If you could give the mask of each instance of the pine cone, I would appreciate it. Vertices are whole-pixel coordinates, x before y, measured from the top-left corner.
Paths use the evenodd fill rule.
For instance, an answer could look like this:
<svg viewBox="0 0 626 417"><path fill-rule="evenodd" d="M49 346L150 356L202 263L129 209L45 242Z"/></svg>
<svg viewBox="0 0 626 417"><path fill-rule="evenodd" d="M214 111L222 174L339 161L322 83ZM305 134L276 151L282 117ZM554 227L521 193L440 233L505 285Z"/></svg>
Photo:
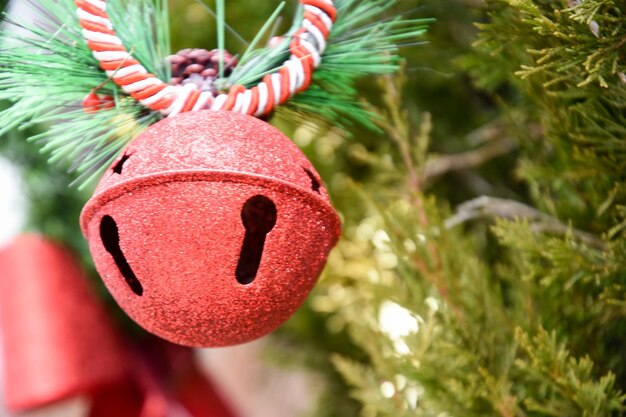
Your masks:
<svg viewBox="0 0 626 417"><path fill-rule="evenodd" d="M172 77L170 81L172 85L184 85L190 83L194 83L203 91L211 91L216 94L217 90L213 84L214 80L219 77L219 50L215 49L210 51L203 49L184 49L173 55L167 58L171 65L171 69ZM237 58L232 55L228 52L224 50L223 54L224 64L224 76L230 75L233 69L237 64Z"/></svg>

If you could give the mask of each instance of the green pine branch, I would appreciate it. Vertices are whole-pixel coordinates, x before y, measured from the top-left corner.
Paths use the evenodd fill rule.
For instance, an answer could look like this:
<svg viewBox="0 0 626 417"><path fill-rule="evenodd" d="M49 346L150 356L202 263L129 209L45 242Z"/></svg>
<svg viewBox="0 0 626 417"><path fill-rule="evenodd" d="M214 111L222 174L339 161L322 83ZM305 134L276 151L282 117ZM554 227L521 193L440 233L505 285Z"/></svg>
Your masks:
<svg viewBox="0 0 626 417"><path fill-rule="evenodd" d="M65 164L78 175L77 181L84 184L95 179L128 142L137 134L161 117L158 113L141 108L140 104L124 99L125 94L106 77L84 42L75 14L75 6L71 0L41 0L37 6L32 6L35 23L10 22L30 33L24 36L7 28L1 35L5 49L0 58L0 99L8 100L14 105L0 114L0 135L16 127L23 128L36 123L46 123L51 126L48 132L36 137L44 146L44 151L51 152L51 162ZM360 104L355 82L359 77L389 73L397 70L399 61L397 44L415 39L424 33L428 20L414 20L384 16L395 3L381 0L358 2L351 0L337 0L336 5L341 18L336 24L321 66L315 73L313 87L288 102L289 110L304 117L349 126L356 123L372 127L371 116ZM164 58L170 54L167 0L112 0L107 3L110 16L124 45L149 71L156 74L163 80L170 80L169 66ZM287 35L284 44L273 50L255 47L266 34L282 9L281 5L266 23L241 59L241 63L229 78L217 79L216 84L226 91L234 84L252 85L259 82L265 74L276 71L289 56L289 37L302 17L301 10L295 15L294 28ZM91 91L114 97L117 108L88 115L80 112L80 102ZM218 25L223 35L224 15L218 13Z"/></svg>
<svg viewBox="0 0 626 417"><path fill-rule="evenodd" d="M0 41L4 48L0 58L0 99L13 104L0 113L0 136L16 128L25 129L37 123L50 126L46 132L30 139L40 142L43 151L50 153L50 163L60 163L78 175L76 182L84 186L96 179L130 140L161 117L157 113L146 111L139 103L125 98L125 94L99 69L98 64L85 44L76 16L73 1L40 0L37 5L30 4L34 19L32 23L17 22L5 16L7 27L0 35ZM108 2L111 17L119 29L119 35L147 68L165 77L169 70L163 66L163 54L169 51L168 36L152 33L153 21L162 23L167 19L166 1L143 0L139 2ZM100 95L113 97L116 104L115 108L102 110L92 114L83 111L81 102L93 90Z"/></svg>
<svg viewBox="0 0 626 417"><path fill-rule="evenodd" d="M609 242L606 236L576 229L566 220L522 203L503 205L483 213L514 220L497 220L494 226L489 216L472 217L465 229L451 224L447 199L427 181L431 130L427 115L414 115L401 106L403 84L385 83L385 107L378 109L380 125L393 148L384 147L344 151L359 163L359 170L376 173L358 180L337 173L329 188L345 219L344 238L329 259L327 273L311 305L321 314L329 314L328 327L348 334L354 344L368 354L366 359L340 354L331 355L331 361L350 387L352 397L361 403L363 416L432 416L446 415L514 417L572 415L613 417L626 413L626 399L623 388L624 359L621 350L624 311L624 246L621 238ZM333 147L333 136L329 134L316 138L313 155ZM341 169L342 156L335 157L334 169ZM568 204L543 197L554 204ZM506 134L499 127L496 136ZM422 121L414 126L410 120ZM561 165L547 169L562 169Z"/></svg>
<svg viewBox="0 0 626 417"><path fill-rule="evenodd" d="M355 123L372 129L376 129L371 120L373 115L367 111L359 100L355 83L359 79L368 76L376 76L394 73L399 69L400 59L398 45L406 42L414 43L424 35L428 26L432 19L409 19L393 15L390 11L398 1L374 0L365 1L337 0L335 4L338 10L338 19L334 26L321 64L314 74L312 87L292 98L287 104L291 116L300 112L303 118L315 118L332 125L337 124L349 128ZM295 15L293 27L285 36L286 40L276 48L248 49L241 58L241 62L229 78L227 85L238 84L249 86L259 82L264 75L276 71L289 56L290 34L296 30L302 18L301 11ZM277 15L275 12L260 31L252 45L256 44L268 31ZM283 7L279 6L277 12Z"/></svg>

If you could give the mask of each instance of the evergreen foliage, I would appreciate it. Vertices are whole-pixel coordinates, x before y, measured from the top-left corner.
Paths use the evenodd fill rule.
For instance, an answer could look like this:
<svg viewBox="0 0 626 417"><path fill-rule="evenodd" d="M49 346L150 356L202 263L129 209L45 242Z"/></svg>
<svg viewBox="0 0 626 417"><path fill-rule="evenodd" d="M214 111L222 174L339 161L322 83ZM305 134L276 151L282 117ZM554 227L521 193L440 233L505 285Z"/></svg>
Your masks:
<svg viewBox="0 0 626 417"><path fill-rule="evenodd" d="M330 332L346 332L367 360L355 359L359 353L331 355L331 361L346 380L364 416L557 416L614 416L625 414L624 311L624 253L621 143L624 139L623 29L622 2L576 2L491 1L484 7L465 7L485 14L477 18L479 34L471 50L458 40L452 78L470 75L478 89L470 93L483 101L477 127L457 146L454 138L441 136L436 124L457 122L443 116L437 101L420 105L435 114L432 132L427 112L408 111L399 92L433 94L429 87L413 87L411 83L381 89L390 94L380 110L385 137L395 140L395 149L379 146L360 147L358 160L373 173L361 179L350 173L332 189L346 220L344 239L330 260L326 277L310 307L319 313L331 314L326 326ZM458 28L458 22L450 12L432 27L445 24ZM514 160L505 155L499 165L491 158L517 149ZM446 98L450 102L464 94L459 88ZM457 152L448 156L434 153L447 147ZM458 194L466 201L451 212L448 205L460 203ZM511 138L518 146L506 145Z"/></svg>

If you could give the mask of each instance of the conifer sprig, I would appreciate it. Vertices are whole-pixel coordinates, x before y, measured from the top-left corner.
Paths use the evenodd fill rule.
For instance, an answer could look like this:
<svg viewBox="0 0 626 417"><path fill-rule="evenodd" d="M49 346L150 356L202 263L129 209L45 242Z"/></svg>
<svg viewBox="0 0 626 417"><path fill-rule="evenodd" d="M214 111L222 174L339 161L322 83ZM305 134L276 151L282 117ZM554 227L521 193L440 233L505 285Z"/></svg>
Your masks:
<svg viewBox="0 0 626 417"><path fill-rule="evenodd" d="M1 34L4 51L0 56L0 98L14 104L0 114L0 135L15 127L22 128L37 123L46 123L51 126L48 131L33 138L43 143L43 150L51 154L50 162L68 164L71 172L76 172L80 183L95 179L128 142L144 129L162 117L159 113L148 110L126 96L103 72L84 41L72 0L28 0L36 21L30 23L6 21L20 30L7 29ZM387 74L396 70L399 62L398 44L413 41L425 32L429 20L394 17L390 11L397 1L377 0L336 0L335 4L340 17L334 27L321 65L314 74L312 87L289 101L288 109L305 118L312 118L344 126L359 123L373 128L371 118L358 101L358 92L354 85L356 79L365 75ZM166 0L108 0L107 9L118 35L132 55L149 71L163 80L170 80L170 67L165 58L170 54L170 40ZM282 44L274 48L254 48L267 34L282 9L282 3L268 20L240 60L240 65L227 77L218 78L214 83L224 92L237 83L250 87L261 81L263 76L280 68L289 57L290 39L302 18L303 11L301 6L296 14L293 28L285 35ZM82 112L81 101L91 92L115 98L115 108L86 113ZM218 28L225 27L223 10L218 11Z"/></svg>
<svg viewBox="0 0 626 417"><path fill-rule="evenodd" d="M529 106L527 110L542 127L545 147L538 143L534 150L536 156L522 162L519 169L520 175L543 186L536 189L550 194L551 198L566 201L577 201L591 212L595 206L605 207L601 212L612 215L600 217L613 223L621 223L625 219L617 209L626 199L626 191L611 178L621 176L626 165L626 112L626 91L623 74L626 69L623 52L626 29L624 22L624 2L620 0L599 0L548 2L534 0L489 0L489 4L493 10L490 23L478 25L481 30L476 47L483 55L482 63L477 60L470 64L479 83L493 90L507 83L516 84L524 94ZM548 186L550 181L565 181L568 186L563 188ZM594 188L594 200L583 191ZM545 152L549 148L562 150L559 152ZM496 59L501 65L491 65ZM490 72L485 70L486 66L493 68Z"/></svg>
<svg viewBox="0 0 626 417"><path fill-rule="evenodd" d="M63 164L78 175L76 182L85 185L96 178L134 136L159 119L159 114L144 111L139 103L128 99L100 68L84 42L75 12L75 7L72 0L40 0L27 2L34 19L31 23L17 22L5 16L7 27L1 34L2 52L0 56L0 99L14 104L0 113L0 136L14 128L24 129L35 124L49 125L48 131L30 138L41 143L43 151L50 152L50 162ZM146 67L164 77L169 75L161 57L169 51L169 38L167 34L154 32L150 29L167 20L166 0L160 0L155 4L150 0L110 2L111 17L118 25L120 35ZM95 90L100 95L114 97L116 107L88 114L82 108L81 103L85 96Z"/></svg>
<svg viewBox="0 0 626 417"><path fill-rule="evenodd" d="M370 128L376 128L371 121L373 115L368 113L358 101L358 92L355 86L355 81L363 76L388 74L397 71L400 60L398 45L407 42L414 42L423 35L432 19L409 19L392 15L390 11L398 1L374 0L365 1L345 0L337 0L335 3L339 18L333 27L322 63L315 73L313 79L313 85L307 90L295 96L286 104L290 114L350 126L356 122ZM296 14L293 28L285 36L285 41L275 49L265 48L247 51L242 57L240 64L231 75L229 83L250 86L259 81L265 75L278 69L290 54L288 48L291 36L297 27L302 11ZM259 37L272 25L266 24L259 33ZM274 21L274 14L267 23Z"/></svg>

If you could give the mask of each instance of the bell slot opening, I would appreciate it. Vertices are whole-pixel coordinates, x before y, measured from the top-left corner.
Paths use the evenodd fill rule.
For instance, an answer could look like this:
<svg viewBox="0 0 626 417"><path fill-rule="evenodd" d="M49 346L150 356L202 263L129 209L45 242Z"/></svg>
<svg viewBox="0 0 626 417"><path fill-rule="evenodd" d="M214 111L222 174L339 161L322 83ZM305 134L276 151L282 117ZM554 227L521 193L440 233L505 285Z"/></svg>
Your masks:
<svg viewBox="0 0 626 417"><path fill-rule="evenodd" d="M308 169L303 167L303 169L311 181L311 189L315 192L319 194L321 194L320 190L321 186L321 183L316 177L311 170Z"/></svg>
<svg viewBox="0 0 626 417"><path fill-rule="evenodd" d="M267 235L274 228L277 218L277 211L276 206L273 201L266 197L261 195L257 195L247 200L242 207L241 216L244 227L246 231L243 242L236 271L236 277L238 282L243 285L251 284L256 278L260 265Z"/></svg>
<svg viewBox="0 0 626 417"><path fill-rule="evenodd" d="M133 271L122 251L120 244L119 230L116 222L110 215L104 215L101 221L100 228L101 240L107 252L112 256L115 263L131 290L138 296L142 296L143 292L143 288Z"/></svg>
<svg viewBox="0 0 626 417"><path fill-rule="evenodd" d="M121 175L124 165L128 160L131 156L131 154L124 154L120 159L115 165L113 168L113 173Z"/></svg>

